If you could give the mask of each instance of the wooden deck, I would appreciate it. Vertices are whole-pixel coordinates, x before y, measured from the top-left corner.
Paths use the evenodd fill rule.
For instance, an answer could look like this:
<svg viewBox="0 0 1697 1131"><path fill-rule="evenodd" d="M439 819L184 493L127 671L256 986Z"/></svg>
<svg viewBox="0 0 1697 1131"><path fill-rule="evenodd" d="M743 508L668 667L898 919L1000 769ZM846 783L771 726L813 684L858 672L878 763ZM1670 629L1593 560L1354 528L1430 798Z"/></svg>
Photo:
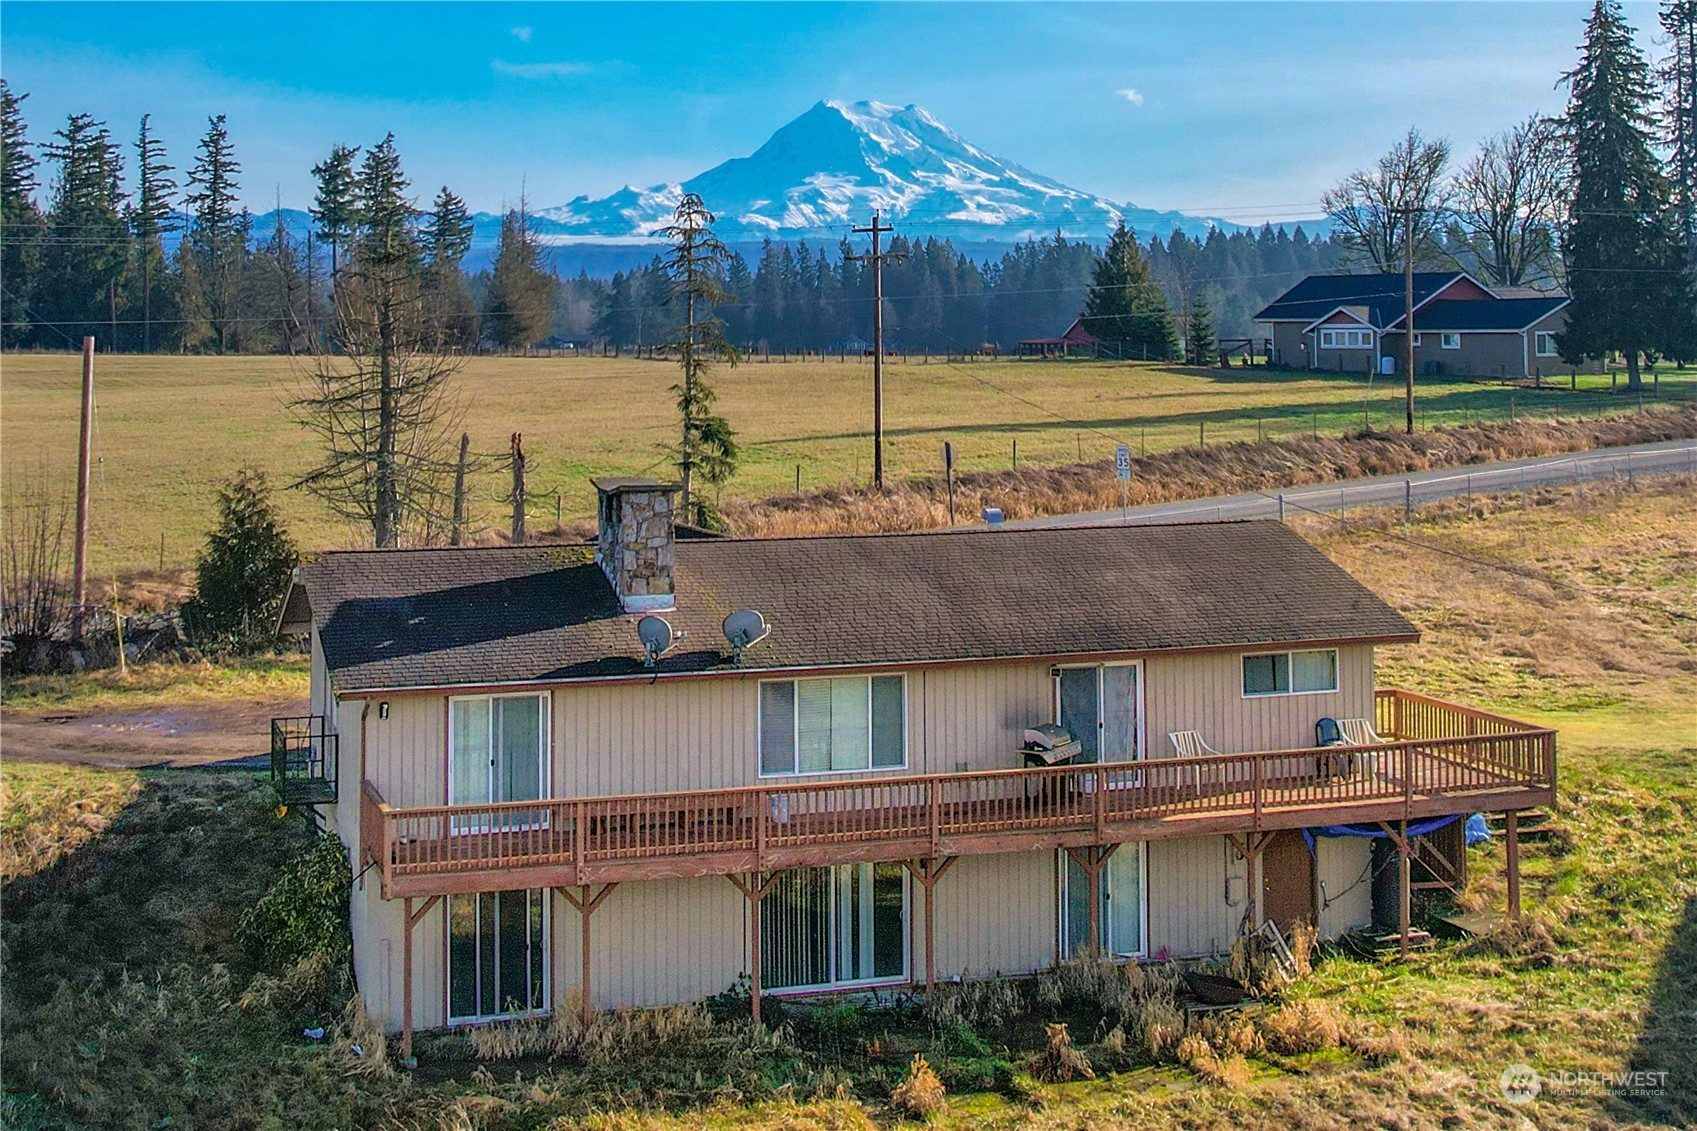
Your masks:
<svg viewBox="0 0 1697 1131"><path fill-rule="evenodd" d="M387 805L371 782L362 783L361 852L379 868L384 898L710 875L732 875L856 861L909 861L1044 848L1078 848L1136 841L1534 807L1554 802L1555 732L1403 691L1379 691L1376 726L1385 743L1374 746L1252 752L1107 764L754 786L734 789L397 809Z"/></svg>

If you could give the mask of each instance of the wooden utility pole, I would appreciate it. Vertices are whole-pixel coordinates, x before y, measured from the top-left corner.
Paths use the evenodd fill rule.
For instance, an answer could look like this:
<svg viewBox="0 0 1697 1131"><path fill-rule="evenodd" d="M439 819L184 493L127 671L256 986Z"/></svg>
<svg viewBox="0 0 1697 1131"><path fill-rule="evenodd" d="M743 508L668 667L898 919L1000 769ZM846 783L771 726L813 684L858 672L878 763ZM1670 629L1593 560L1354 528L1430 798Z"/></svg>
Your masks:
<svg viewBox="0 0 1697 1131"><path fill-rule="evenodd" d="M82 359L82 390L75 523L72 610L72 635L74 640L81 640L84 630L84 607L86 599L86 582L92 428L93 423L94 361L95 337L84 336Z"/></svg>
<svg viewBox="0 0 1697 1131"><path fill-rule="evenodd" d="M454 485L452 529L449 543L454 546L460 545L464 539L465 517L465 494L469 455L469 433L462 432Z"/></svg>
<svg viewBox="0 0 1697 1131"><path fill-rule="evenodd" d="M872 266L874 299L873 326L874 468L875 485L881 490L884 486L883 461L883 368L884 352L882 291L882 269L886 260L899 260L904 256L881 251L881 235L893 231L892 227L881 225L880 211L875 211L870 226L853 228L855 234L871 234L871 252L867 255L849 255L847 259L869 262Z"/></svg>
<svg viewBox="0 0 1697 1131"><path fill-rule="evenodd" d="M1414 388L1414 262L1415 218L1424 212L1424 208L1403 206L1391 210L1403 218L1405 305L1403 361L1405 373L1406 434L1413 435L1415 431Z"/></svg>

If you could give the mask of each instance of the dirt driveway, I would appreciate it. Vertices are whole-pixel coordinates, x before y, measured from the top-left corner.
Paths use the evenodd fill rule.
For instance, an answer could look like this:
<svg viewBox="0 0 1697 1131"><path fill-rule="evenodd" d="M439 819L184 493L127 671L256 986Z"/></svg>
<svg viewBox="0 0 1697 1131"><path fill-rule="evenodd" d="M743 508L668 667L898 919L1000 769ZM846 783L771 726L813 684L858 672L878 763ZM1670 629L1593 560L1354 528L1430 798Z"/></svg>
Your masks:
<svg viewBox="0 0 1697 1131"><path fill-rule="evenodd" d="M108 768L131 768L162 765L188 767L268 755L270 718L305 713L305 700L267 702L189 704L164 708L86 712L62 715L7 710L0 718L0 757L78 763Z"/></svg>

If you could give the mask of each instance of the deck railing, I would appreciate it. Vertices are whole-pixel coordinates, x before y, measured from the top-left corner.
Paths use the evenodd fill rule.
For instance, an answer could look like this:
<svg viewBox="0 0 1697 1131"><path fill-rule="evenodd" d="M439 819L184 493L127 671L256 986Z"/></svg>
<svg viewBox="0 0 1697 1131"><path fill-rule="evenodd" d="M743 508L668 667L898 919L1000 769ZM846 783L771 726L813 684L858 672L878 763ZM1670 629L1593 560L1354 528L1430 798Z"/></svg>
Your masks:
<svg viewBox="0 0 1697 1131"><path fill-rule="evenodd" d="M1376 745L1236 753L1202 757L803 783L639 795L536 800L395 809L368 782L363 785L361 841L389 884L412 890L470 890L504 882L490 873L541 870L558 883L746 871L824 863L946 855L1369 819L1382 820L1468 810L1495 799L1527 806L1554 798L1555 732L1409 693L1380 692L1376 724L1383 742Z"/></svg>
<svg viewBox="0 0 1697 1131"><path fill-rule="evenodd" d="M304 804L335 802L338 765L338 734L329 729L325 715L271 718L271 769L273 781L284 800Z"/></svg>

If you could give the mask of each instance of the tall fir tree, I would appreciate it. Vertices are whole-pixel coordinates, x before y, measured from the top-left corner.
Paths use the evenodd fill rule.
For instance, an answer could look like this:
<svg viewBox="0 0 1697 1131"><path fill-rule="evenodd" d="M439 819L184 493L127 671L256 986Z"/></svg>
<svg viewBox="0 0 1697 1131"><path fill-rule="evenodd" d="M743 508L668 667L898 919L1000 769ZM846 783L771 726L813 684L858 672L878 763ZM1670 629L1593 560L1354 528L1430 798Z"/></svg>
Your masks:
<svg viewBox="0 0 1697 1131"><path fill-rule="evenodd" d="M1669 53L1662 67L1664 114L1664 138L1670 153L1669 165L1674 195L1674 204L1692 262L1693 271L1697 273L1697 0L1664 0L1659 18L1669 43Z"/></svg>
<svg viewBox="0 0 1697 1131"><path fill-rule="evenodd" d="M722 361L734 366L739 360L738 350L725 338L723 324L712 311L728 297L722 283L730 254L711 228L716 219L695 193L685 193L675 208L672 223L657 233L673 245L663 265L670 287L670 300L681 319L669 343L678 355L681 379L673 388L681 418L681 441L676 453L682 486L680 512L685 521L716 529L723 525L712 502L705 498L701 486L719 487L734 474L740 452L728 420L713 411L716 395L706 378L713 364Z"/></svg>
<svg viewBox="0 0 1697 1131"><path fill-rule="evenodd" d="M1101 255L1097 258L1081 318L1084 328L1110 349L1117 357L1164 361L1176 352L1176 336L1167 299L1153 279L1150 266L1132 231L1121 222L1115 229Z"/></svg>
<svg viewBox="0 0 1697 1131"><path fill-rule="evenodd" d="M311 172L316 182L315 200L308 212L316 225L315 232L330 247L332 287L340 273L343 251L353 237L359 223L358 186L355 164L359 152L356 148L335 144L324 161L312 167Z"/></svg>
<svg viewBox="0 0 1697 1131"><path fill-rule="evenodd" d="M251 217L238 201L240 164L236 161L224 114L209 118L207 131L198 144L198 155L188 177L189 190L183 198L191 214L186 242L195 262L196 289L191 295L185 286L185 301L195 304L213 345L220 354L239 347L241 283L249 248Z"/></svg>
<svg viewBox="0 0 1697 1131"><path fill-rule="evenodd" d="M4 79L0 77L0 288L0 343L15 345L31 332L31 311L44 222L35 200L37 163L21 108L29 94L15 95Z"/></svg>
<svg viewBox="0 0 1697 1131"><path fill-rule="evenodd" d="M1672 206L1671 189L1652 148L1654 86L1650 65L1636 44L1616 0L1597 0L1589 19L1580 65L1565 76L1571 92L1565 124L1572 150L1574 189L1564 248L1571 297L1566 331L1557 336L1562 355L1572 363L1618 351L1625 357L1629 390L1641 388L1641 363L1647 354L1689 359L1697 356L1697 294L1688 270L1688 256Z"/></svg>
<svg viewBox="0 0 1697 1131"><path fill-rule="evenodd" d="M472 245L475 225L464 200L443 185L426 217L427 223L421 234L426 264L424 284L425 318L439 348L464 348L475 344L478 334L478 318L462 264Z"/></svg>
<svg viewBox="0 0 1697 1131"><path fill-rule="evenodd" d="M171 175L175 168L166 163L164 143L152 132L149 114L141 117L136 145L136 192L128 216L133 243L134 265L130 274L132 294L127 306L132 313L138 315L141 325L139 344L142 352L152 351L154 343L154 321L167 298L169 279L163 239L166 234L178 230L179 222L174 207L178 184Z"/></svg>
<svg viewBox="0 0 1697 1131"><path fill-rule="evenodd" d="M58 141L43 147L58 169L48 215L48 231L43 251L38 305L65 337L75 341L86 335L97 335L109 350L115 348L117 291L129 261L129 233L123 218L122 157L106 126L85 113L70 114L65 127L54 134Z"/></svg>
<svg viewBox="0 0 1697 1131"><path fill-rule="evenodd" d="M485 324L487 336L504 348L522 348L541 340L549 334L558 279L544 267L542 245L529 223L527 203L521 198L520 207L510 210L503 216L497 250L484 307Z"/></svg>

